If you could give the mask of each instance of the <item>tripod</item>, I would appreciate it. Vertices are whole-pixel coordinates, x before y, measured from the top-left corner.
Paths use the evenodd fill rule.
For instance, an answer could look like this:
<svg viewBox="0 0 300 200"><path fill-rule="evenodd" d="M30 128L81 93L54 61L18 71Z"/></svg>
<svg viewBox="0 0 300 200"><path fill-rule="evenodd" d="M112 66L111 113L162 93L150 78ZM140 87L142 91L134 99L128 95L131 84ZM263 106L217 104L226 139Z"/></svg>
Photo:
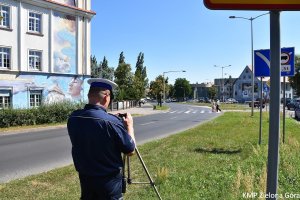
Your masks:
<svg viewBox="0 0 300 200"><path fill-rule="evenodd" d="M122 193L125 193L126 191L126 180L128 184L149 184L153 187L155 192L160 200L162 200L162 199L156 187L154 182L151 177L145 164L136 146L135 151L142 165L145 172L146 173L149 180L149 182L133 182L131 177L130 170L130 157L125 155L123 157L123 167L124 165L122 172L123 174ZM128 177L126 178L125 172L126 164L126 160L127 162L127 169Z"/></svg>

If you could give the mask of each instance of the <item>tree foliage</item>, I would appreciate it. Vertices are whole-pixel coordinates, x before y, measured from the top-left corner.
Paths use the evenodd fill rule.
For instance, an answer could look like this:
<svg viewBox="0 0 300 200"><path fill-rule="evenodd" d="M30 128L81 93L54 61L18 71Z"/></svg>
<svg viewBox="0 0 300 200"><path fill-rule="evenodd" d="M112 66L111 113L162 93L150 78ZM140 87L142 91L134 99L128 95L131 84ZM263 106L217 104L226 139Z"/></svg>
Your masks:
<svg viewBox="0 0 300 200"><path fill-rule="evenodd" d="M147 85L148 87L148 82L146 70L146 67L143 66L144 60L144 55L141 51L138 56L136 64L136 68L134 76L134 81L135 95L136 99L140 99L140 98L145 96L145 92Z"/></svg>
<svg viewBox="0 0 300 200"><path fill-rule="evenodd" d="M133 84L133 74L131 71L131 65L126 63L125 62L125 58L122 51L122 53L120 55L119 61L121 61L116 69L114 73L115 79L114 81L118 84L118 88L116 92L116 99L118 100L131 99L135 99Z"/></svg>
<svg viewBox="0 0 300 200"><path fill-rule="evenodd" d="M190 97L190 96L192 93L192 89L190 84L189 81L184 78L179 78L175 80L175 84L174 85L175 92L174 94L177 99L181 99L184 100L184 98Z"/></svg>
<svg viewBox="0 0 300 200"><path fill-rule="evenodd" d="M295 75L293 77L289 77L289 81L293 89L296 91L296 95L299 96L300 96L300 55L296 55L295 58Z"/></svg>
<svg viewBox="0 0 300 200"><path fill-rule="evenodd" d="M208 90L208 95L210 99L215 99L216 97L217 91L217 87L214 85L212 85Z"/></svg>
<svg viewBox="0 0 300 200"><path fill-rule="evenodd" d="M144 67L144 53L140 52L137 59L136 68L134 74L131 70L131 65L125 62L125 57L123 52L121 52L119 58L119 62L118 66L114 71L114 67L109 67L108 62L105 56L98 66L97 61L95 56L91 56L91 73L92 77L99 78L97 77L113 80L118 84L118 88L115 92L115 96L117 100L122 100L139 99L145 96L145 92L148 85L147 70L145 65Z"/></svg>
<svg viewBox="0 0 300 200"><path fill-rule="evenodd" d="M91 77L94 78L99 77L99 69L98 69L99 67L97 63L97 58L96 60L95 54L94 56L90 56L91 64Z"/></svg>
<svg viewBox="0 0 300 200"><path fill-rule="evenodd" d="M150 90L148 95L152 98L159 100L163 94L163 79L164 79L162 75L159 75L155 80L150 82Z"/></svg>
<svg viewBox="0 0 300 200"><path fill-rule="evenodd" d="M110 79L108 80L113 80L114 74L114 69L113 67L109 67L108 64L108 62L105 56L104 55L103 61L100 63L99 68L100 74L99 72L99 77L101 78Z"/></svg>

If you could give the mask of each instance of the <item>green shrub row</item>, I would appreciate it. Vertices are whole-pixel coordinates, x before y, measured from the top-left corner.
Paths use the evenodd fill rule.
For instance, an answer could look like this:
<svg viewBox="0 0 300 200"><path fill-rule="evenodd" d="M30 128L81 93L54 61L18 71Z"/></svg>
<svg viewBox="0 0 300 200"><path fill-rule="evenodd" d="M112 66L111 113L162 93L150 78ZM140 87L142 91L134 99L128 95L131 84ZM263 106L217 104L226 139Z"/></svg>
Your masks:
<svg viewBox="0 0 300 200"><path fill-rule="evenodd" d="M43 105L39 107L35 108L27 109L4 109L0 111L0 128L4 128L16 126L35 125L46 124L66 122L71 112L75 110L83 107L83 103L63 102L47 105Z"/></svg>

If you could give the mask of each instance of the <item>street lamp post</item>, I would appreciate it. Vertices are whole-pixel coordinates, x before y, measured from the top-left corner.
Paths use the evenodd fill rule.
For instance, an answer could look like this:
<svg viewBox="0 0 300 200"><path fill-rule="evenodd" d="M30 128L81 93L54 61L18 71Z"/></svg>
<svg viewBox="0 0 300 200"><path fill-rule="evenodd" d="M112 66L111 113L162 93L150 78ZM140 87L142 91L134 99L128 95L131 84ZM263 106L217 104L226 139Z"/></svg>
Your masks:
<svg viewBox="0 0 300 200"><path fill-rule="evenodd" d="M179 71L169 71L163 72L163 100L165 104L165 75L166 73L177 72L187 72L185 70L181 70Z"/></svg>
<svg viewBox="0 0 300 200"><path fill-rule="evenodd" d="M230 16L228 17L231 19L237 19L235 18L249 20L251 25L251 54L252 70L252 80L251 78L252 86L252 90L251 107L251 116L253 116L254 108L254 66L253 62L254 64L253 58L254 60L253 43L253 20L254 20L262 16L269 14L269 12L267 13L265 13L257 16L253 18L253 17L248 18L244 17Z"/></svg>
<svg viewBox="0 0 300 200"><path fill-rule="evenodd" d="M230 67L232 65L224 66L220 66L214 65L214 67L218 67L222 68L222 98L224 103L224 86L223 73L223 69L227 67Z"/></svg>

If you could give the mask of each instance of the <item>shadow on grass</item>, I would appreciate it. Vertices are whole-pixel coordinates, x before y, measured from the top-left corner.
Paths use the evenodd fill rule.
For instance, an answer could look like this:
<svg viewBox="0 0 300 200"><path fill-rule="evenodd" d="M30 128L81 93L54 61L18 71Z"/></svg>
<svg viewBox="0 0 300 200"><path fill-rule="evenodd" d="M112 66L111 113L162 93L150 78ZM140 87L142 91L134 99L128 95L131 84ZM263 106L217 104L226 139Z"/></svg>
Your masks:
<svg viewBox="0 0 300 200"><path fill-rule="evenodd" d="M196 148L194 151L198 153L204 153L219 154L236 154L241 153L242 150L240 149L233 150L220 148L210 148L212 149L205 148L199 147L201 148Z"/></svg>

